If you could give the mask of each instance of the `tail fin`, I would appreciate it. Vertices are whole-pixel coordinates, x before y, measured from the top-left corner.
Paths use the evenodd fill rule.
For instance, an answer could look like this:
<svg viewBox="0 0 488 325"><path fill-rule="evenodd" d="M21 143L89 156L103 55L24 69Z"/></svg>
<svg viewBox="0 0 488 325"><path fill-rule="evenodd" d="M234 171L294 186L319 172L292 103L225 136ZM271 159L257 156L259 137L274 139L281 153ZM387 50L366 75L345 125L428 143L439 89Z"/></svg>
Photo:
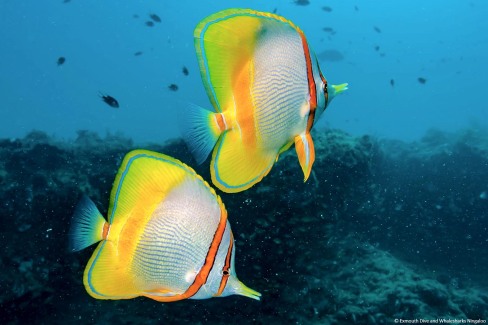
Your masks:
<svg viewBox="0 0 488 325"><path fill-rule="evenodd" d="M79 251L105 238L108 230L108 224L95 205L87 196L83 196L75 209L71 226L69 232L69 251Z"/></svg>
<svg viewBox="0 0 488 325"><path fill-rule="evenodd" d="M196 105L192 104L188 104L184 110L180 114L180 128L183 135L184 139L198 164L202 163L205 161L215 145L222 131L217 118L221 114L212 112Z"/></svg>

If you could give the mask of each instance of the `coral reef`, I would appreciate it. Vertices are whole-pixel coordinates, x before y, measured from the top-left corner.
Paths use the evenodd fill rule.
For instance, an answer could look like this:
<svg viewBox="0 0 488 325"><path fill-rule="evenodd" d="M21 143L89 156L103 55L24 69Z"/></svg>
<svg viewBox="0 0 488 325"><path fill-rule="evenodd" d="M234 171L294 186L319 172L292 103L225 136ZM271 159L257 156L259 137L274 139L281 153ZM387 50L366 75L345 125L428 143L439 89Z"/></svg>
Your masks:
<svg viewBox="0 0 488 325"><path fill-rule="evenodd" d="M364 136L354 137L338 130L314 130L316 160L311 177L305 184L294 150L284 153L267 177L253 188L238 195L220 194L227 208L236 239L237 268L241 279L264 295L260 302L238 297L198 301L192 300L163 304L144 298L122 301L100 301L87 296L82 283L82 273L92 249L73 254L67 252L66 234L74 207L82 194L90 195L102 213L106 212L113 179L124 154L137 146L171 155L193 166L205 179L209 180L208 163L197 167L180 138L162 144L136 144L120 135L101 136L82 130L74 141L60 141L35 130L22 139L0 139L0 196L2 206L0 236L3 248L0 257L0 323L5 324L41 323L153 324L158 322L202 324L254 323L261 324L334 324L349 323L364 324L391 323L395 319L488 318L488 294L485 276L488 272L487 241L488 187L488 135L472 129L453 134L432 130L417 142L407 143Z"/></svg>

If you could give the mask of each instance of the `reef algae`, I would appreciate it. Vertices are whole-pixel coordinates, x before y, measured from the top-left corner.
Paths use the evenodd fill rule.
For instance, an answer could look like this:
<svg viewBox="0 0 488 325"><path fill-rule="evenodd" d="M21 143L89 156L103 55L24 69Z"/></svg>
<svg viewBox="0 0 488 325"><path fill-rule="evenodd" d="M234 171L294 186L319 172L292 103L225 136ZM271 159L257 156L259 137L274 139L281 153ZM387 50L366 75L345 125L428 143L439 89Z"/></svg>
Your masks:
<svg viewBox="0 0 488 325"><path fill-rule="evenodd" d="M107 201L117 167L127 151L141 147L171 155L195 167L196 171L208 180L208 171L194 163L182 140L177 139L161 144L136 144L120 135L101 136L81 130L74 141L61 141L36 131L21 139L0 139L0 197L2 204L0 271L0 322L12 324L31 323L63 324L67 322L92 323L187 323L328 324L353 323L362 324L391 323L396 318L487 318L488 295L485 275L488 271L486 230L488 205L486 195L488 183L488 136L479 131L467 130L454 134L432 131L419 141L408 143L365 136L355 137L340 131L316 129L314 135L317 161L310 180L303 184L300 168L292 152L284 154L268 177L250 190L237 195L221 194L232 219L240 261L238 272L263 289L261 303L238 297L226 300L190 301L166 304L138 299L131 301L95 301L85 293L82 282L83 263L91 253L69 254L65 248L68 223L76 203L82 194L87 194L102 208Z"/></svg>

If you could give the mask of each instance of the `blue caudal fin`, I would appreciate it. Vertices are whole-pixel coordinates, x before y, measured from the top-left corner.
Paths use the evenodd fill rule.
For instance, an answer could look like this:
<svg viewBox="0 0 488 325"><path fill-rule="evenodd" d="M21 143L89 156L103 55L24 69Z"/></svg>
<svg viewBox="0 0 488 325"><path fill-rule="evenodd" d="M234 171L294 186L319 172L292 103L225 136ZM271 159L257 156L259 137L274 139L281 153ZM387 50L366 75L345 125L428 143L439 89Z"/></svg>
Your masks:
<svg viewBox="0 0 488 325"><path fill-rule="evenodd" d="M76 207L73 215L70 229L68 234L69 238L69 251L79 251L103 239L104 233L104 229L106 222L104 218L98 210L94 203L86 196L84 195Z"/></svg>
<svg viewBox="0 0 488 325"><path fill-rule="evenodd" d="M219 113L215 113L193 104L188 104L180 113L179 119L180 121L180 128L183 135L184 139L198 164L202 163L205 161L215 145L222 131L219 126L216 118Z"/></svg>

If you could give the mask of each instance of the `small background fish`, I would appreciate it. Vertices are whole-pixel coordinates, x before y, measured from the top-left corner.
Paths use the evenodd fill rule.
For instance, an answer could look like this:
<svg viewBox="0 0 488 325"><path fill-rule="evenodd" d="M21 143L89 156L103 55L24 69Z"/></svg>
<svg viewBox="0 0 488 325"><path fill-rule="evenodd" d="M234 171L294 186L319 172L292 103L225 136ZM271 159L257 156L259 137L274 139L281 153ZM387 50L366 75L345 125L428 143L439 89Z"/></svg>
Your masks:
<svg viewBox="0 0 488 325"><path fill-rule="evenodd" d="M317 54L317 58L321 61L327 61L334 62L341 61L344 59L344 55L339 51L337 50L326 50Z"/></svg>
<svg viewBox="0 0 488 325"><path fill-rule="evenodd" d="M99 95L103 102L104 102L108 105L114 108L119 108L119 104L117 100L113 97L109 95L105 94L99 93Z"/></svg>
<svg viewBox="0 0 488 325"><path fill-rule="evenodd" d="M161 23L161 19L158 15L153 13L154 14L150 14L149 16L154 22Z"/></svg>

